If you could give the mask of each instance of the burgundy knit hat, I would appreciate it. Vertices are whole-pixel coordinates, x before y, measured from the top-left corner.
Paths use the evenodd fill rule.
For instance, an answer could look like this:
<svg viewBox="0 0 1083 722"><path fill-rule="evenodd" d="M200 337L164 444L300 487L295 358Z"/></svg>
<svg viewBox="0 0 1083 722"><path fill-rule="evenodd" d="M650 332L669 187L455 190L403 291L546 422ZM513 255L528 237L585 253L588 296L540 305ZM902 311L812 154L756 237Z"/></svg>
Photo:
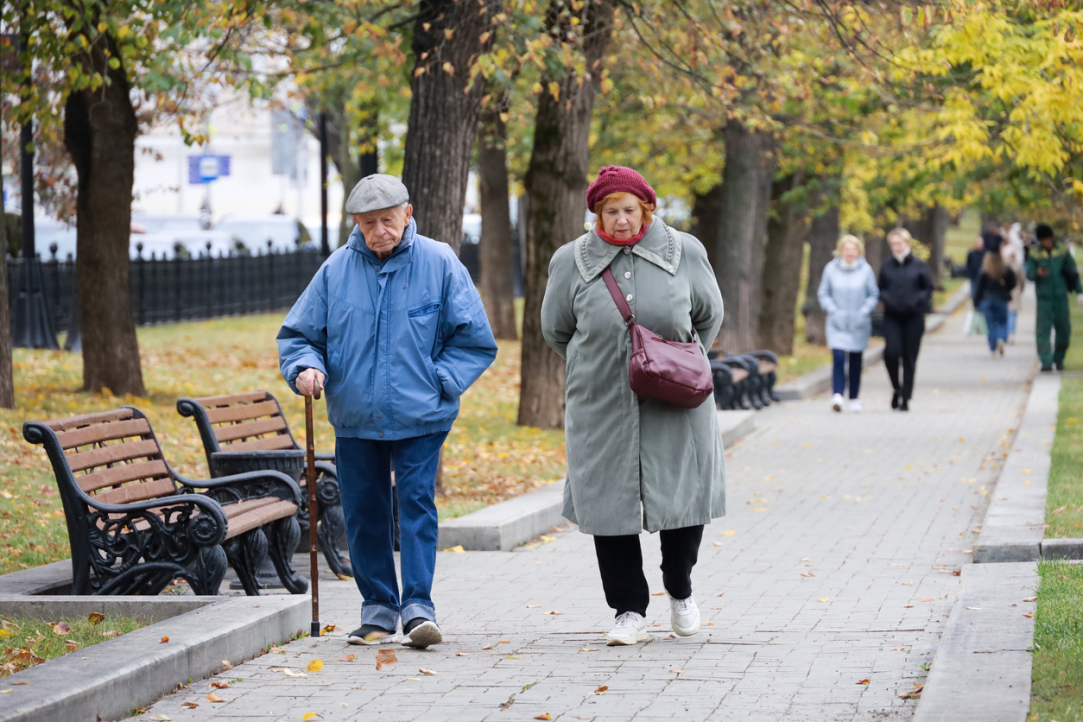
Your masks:
<svg viewBox="0 0 1083 722"><path fill-rule="evenodd" d="M655 206L657 202L656 193L641 175L636 171L630 168L618 166L605 166L600 169L597 177L588 187L586 195L588 210L595 212L596 204L610 194L618 192L630 193L651 206Z"/></svg>

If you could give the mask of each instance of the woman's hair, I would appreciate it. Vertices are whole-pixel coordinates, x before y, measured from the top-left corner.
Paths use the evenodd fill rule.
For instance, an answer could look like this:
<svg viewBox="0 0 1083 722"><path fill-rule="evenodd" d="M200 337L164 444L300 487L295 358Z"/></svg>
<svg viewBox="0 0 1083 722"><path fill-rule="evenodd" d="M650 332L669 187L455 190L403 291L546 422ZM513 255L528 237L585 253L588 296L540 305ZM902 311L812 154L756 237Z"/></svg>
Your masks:
<svg viewBox="0 0 1083 722"><path fill-rule="evenodd" d="M643 226L649 226L653 221L652 211L656 208L651 204L647 203L633 194L622 191L618 191L605 196L595 205L596 215L600 218L606 206L610 203L621 199L626 195L635 198L641 208L642 214L642 222Z"/></svg>
<svg viewBox="0 0 1083 722"><path fill-rule="evenodd" d="M844 246L848 244L852 244L856 246L860 256L864 256L864 246L862 241L858 237L848 234L841 237L837 243L834 255L838 257L842 256Z"/></svg>
<svg viewBox="0 0 1083 722"><path fill-rule="evenodd" d="M1005 276L1007 267L1003 257L999 251L989 251L984 254L982 265L982 269L984 273L992 279L998 281L1002 280Z"/></svg>
<svg viewBox="0 0 1083 722"><path fill-rule="evenodd" d="M892 238L897 236L906 241L908 245L913 244L913 239L909 231L902 227L896 227L887 233L887 239L889 243Z"/></svg>

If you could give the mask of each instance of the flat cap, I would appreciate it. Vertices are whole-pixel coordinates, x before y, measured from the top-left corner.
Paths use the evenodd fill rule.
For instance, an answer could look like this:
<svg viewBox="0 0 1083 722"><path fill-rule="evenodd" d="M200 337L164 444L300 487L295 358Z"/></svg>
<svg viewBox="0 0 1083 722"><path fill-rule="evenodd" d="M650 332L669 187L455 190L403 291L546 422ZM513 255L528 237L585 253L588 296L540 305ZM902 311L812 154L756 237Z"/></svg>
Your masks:
<svg viewBox="0 0 1083 722"><path fill-rule="evenodd" d="M361 179L355 186L351 192L346 203L345 209L348 214L360 214L400 206L409 201L409 192L399 178L385 174L374 174Z"/></svg>

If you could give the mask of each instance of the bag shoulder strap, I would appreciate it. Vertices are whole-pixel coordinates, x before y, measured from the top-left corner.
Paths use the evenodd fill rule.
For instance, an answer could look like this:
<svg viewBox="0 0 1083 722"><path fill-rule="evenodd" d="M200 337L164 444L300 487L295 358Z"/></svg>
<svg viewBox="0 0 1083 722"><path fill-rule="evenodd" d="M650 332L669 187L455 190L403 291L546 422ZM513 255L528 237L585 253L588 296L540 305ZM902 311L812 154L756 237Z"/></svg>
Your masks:
<svg viewBox="0 0 1083 722"><path fill-rule="evenodd" d="M610 269L606 267L602 274L603 279L624 320L626 324L634 323L634 315L622 294L616 281Z"/></svg>

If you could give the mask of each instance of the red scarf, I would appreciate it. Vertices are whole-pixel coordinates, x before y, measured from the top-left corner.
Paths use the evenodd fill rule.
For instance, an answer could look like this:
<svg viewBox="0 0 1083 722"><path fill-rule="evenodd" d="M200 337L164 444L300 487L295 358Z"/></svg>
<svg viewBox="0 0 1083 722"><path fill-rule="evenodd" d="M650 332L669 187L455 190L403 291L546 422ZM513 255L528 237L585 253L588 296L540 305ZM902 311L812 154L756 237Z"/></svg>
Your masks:
<svg viewBox="0 0 1083 722"><path fill-rule="evenodd" d="M639 242L645 235L649 229L649 225L643 225L640 232L636 236L625 239L618 239L604 232L599 222L595 227L596 234L604 241L612 245L619 246L632 246Z"/></svg>

